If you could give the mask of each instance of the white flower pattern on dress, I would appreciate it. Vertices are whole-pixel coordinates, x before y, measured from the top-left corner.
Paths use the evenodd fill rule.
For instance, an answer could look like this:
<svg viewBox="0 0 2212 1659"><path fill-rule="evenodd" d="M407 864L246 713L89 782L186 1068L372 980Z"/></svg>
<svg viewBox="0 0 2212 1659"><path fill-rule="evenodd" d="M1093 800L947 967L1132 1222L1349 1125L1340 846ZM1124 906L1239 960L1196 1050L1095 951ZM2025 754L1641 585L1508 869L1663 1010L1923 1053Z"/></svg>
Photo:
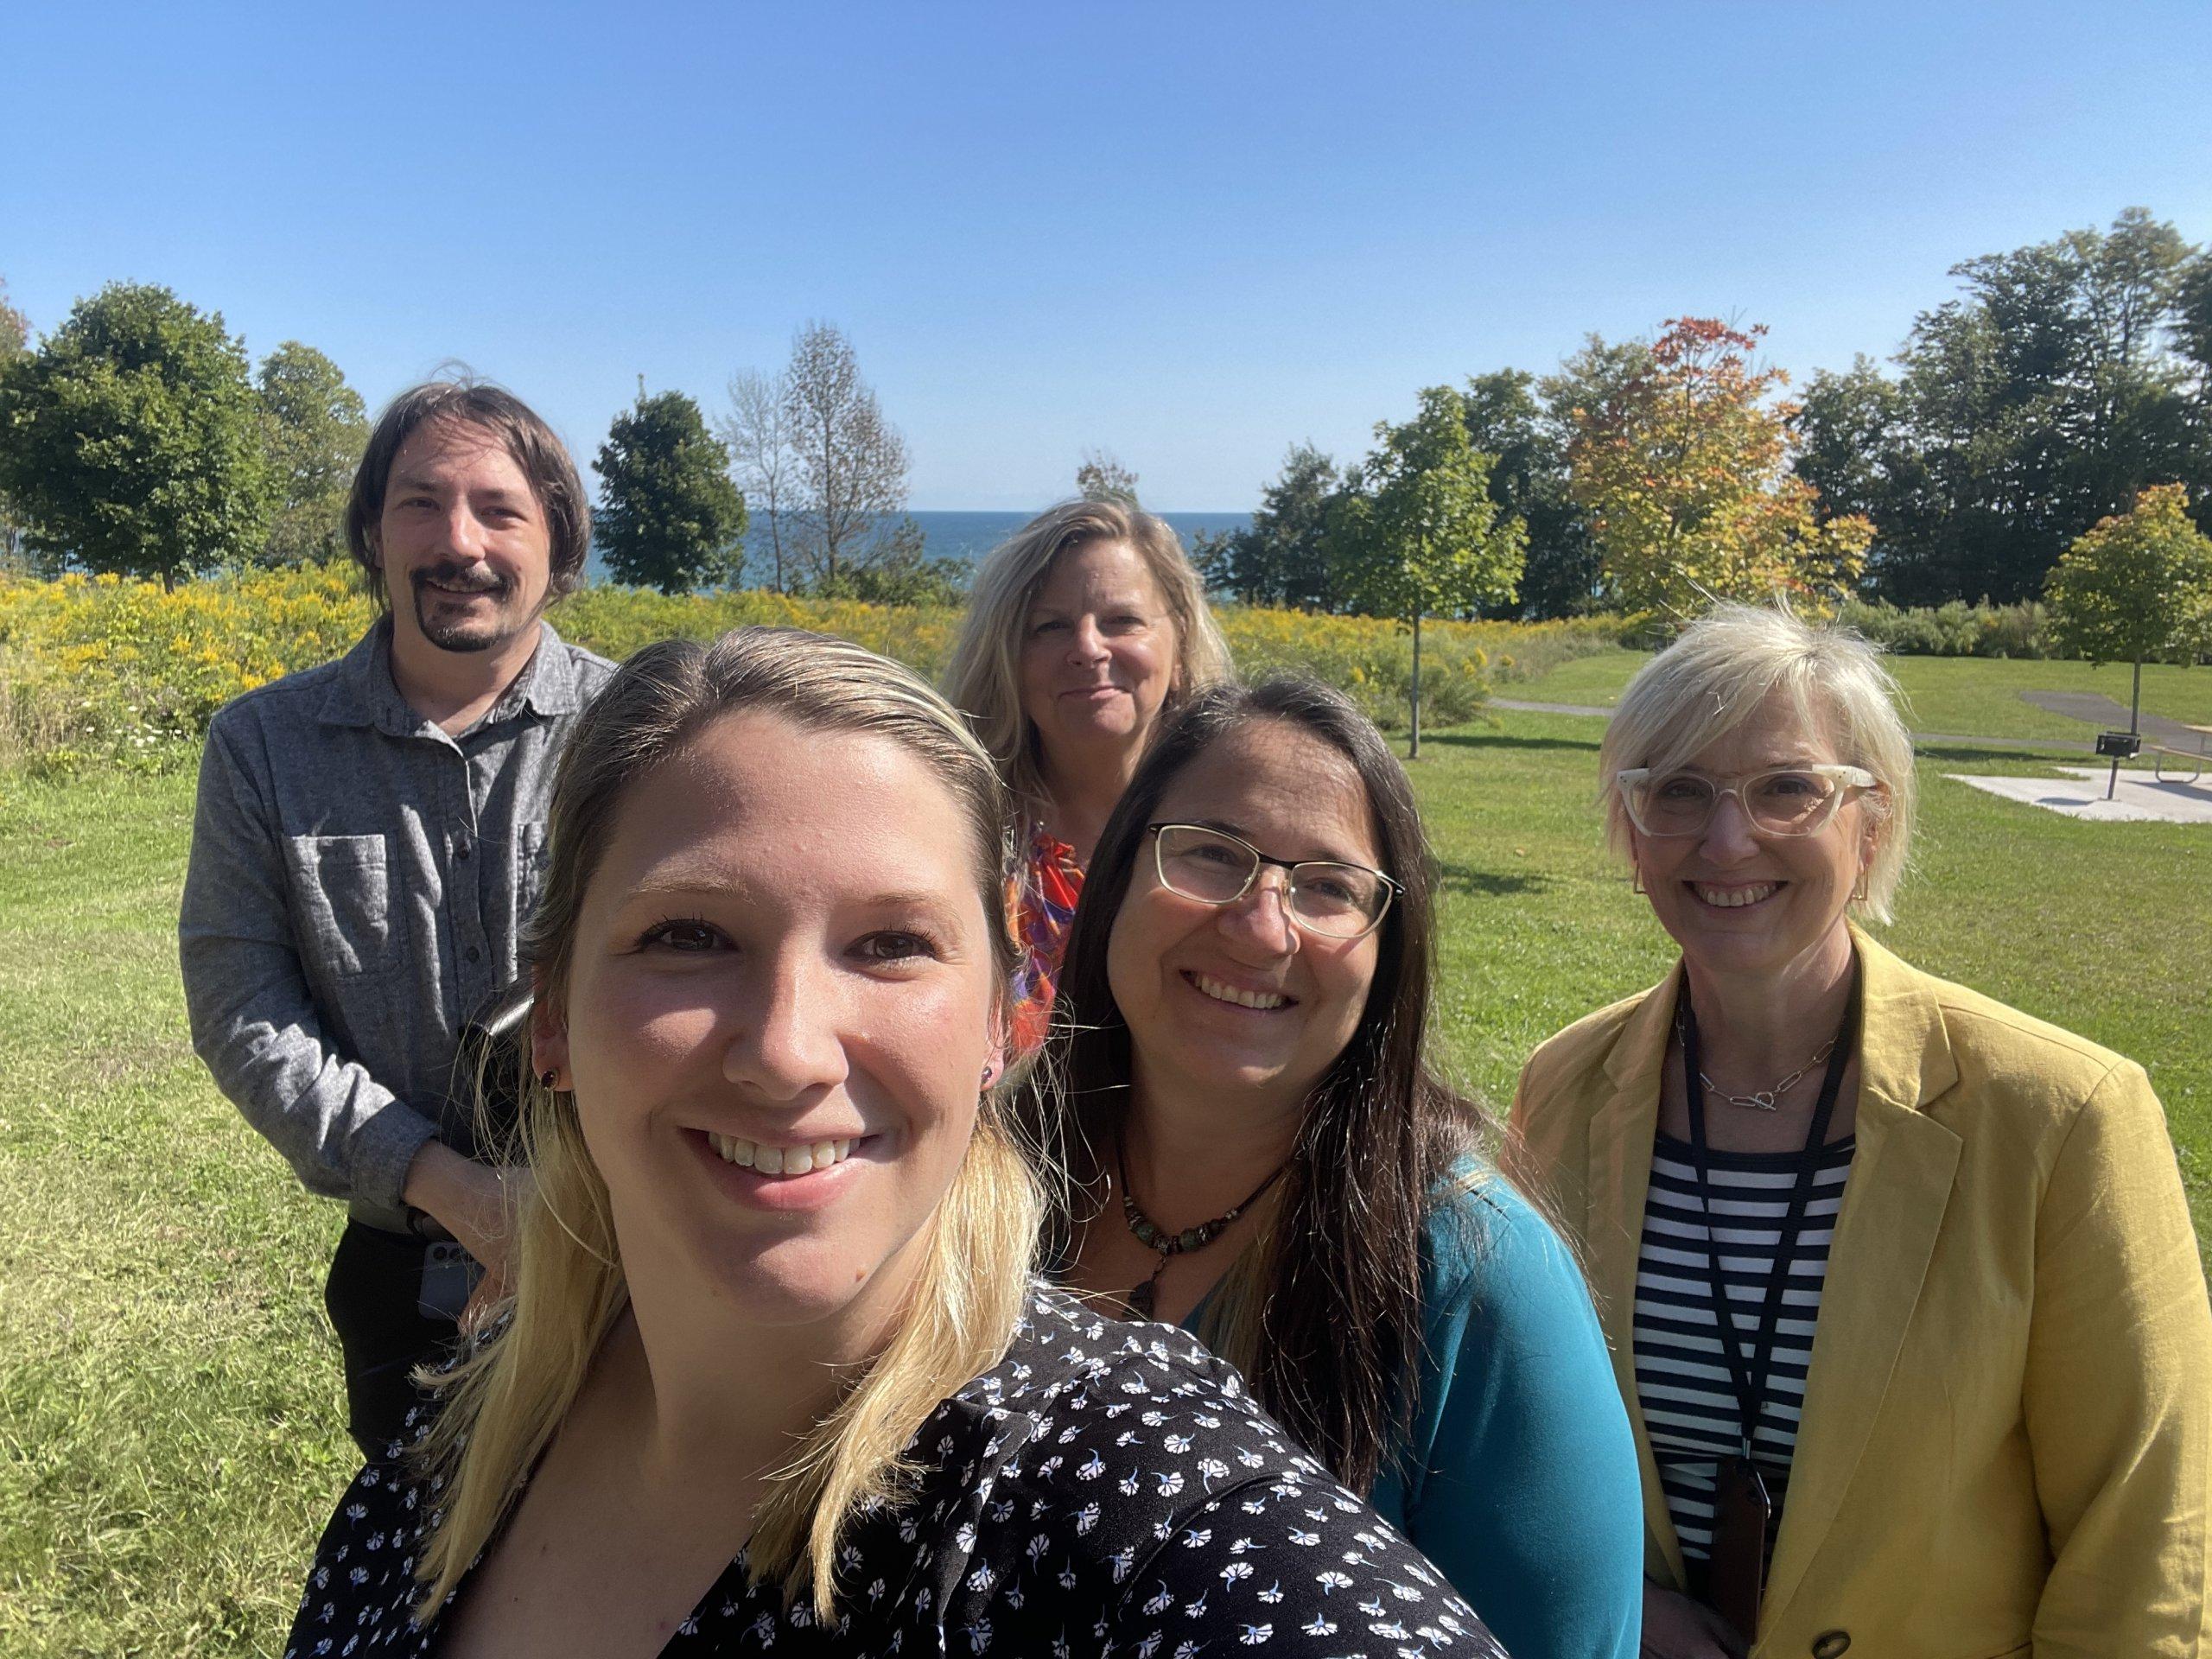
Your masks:
<svg viewBox="0 0 2212 1659"><path fill-rule="evenodd" d="M1036 1289L1004 1361L938 1406L909 1445L918 1471L900 1501L857 1518L839 1555L839 1617L825 1628L804 1599L786 1609L777 1585L753 1585L741 1552L661 1649L665 1659L776 1652L781 1659L903 1653L1155 1659L1250 1647L1299 1659L1505 1659L1503 1649L1412 1547L1344 1490L1257 1408L1237 1374L1178 1329L1108 1319L1055 1289ZM322 1541L285 1650L286 1658L435 1654L442 1620L416 1625L414 1564L441 1513L396 1446L394 1459L367 1466L340 1503Z"/></svg>

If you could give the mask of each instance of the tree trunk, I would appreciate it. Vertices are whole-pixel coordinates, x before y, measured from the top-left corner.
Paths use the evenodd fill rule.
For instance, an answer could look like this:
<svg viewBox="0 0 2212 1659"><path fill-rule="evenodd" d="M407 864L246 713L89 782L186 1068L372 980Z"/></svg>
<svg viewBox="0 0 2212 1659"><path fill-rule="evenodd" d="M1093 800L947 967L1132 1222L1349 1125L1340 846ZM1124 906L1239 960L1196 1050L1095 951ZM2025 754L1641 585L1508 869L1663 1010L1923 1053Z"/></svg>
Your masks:
<svg viewBox="0 0 2212 1659"><path fill-rule="evenodd" d="M1421 739L1421 614L1417 609L1413 620L1413 640L1409 759L1419 759Z"/></svg>

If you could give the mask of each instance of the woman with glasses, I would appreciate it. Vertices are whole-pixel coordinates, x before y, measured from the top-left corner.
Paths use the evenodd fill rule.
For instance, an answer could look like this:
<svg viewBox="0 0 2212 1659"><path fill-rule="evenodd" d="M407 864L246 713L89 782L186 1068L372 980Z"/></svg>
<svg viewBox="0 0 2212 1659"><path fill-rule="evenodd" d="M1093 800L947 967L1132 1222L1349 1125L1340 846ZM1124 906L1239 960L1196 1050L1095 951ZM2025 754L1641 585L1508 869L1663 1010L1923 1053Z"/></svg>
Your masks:
<svg viewBox="0 0 2212 1659"><path fill-rule="evenodd" d="M1015 1043L1026 1051L1042 1040L1065 940L1096 841L1162 713L1229 672L1229 655L1205 601L1204 587L1174 531L1157 517L1115 502L1075 501L1047 510L988 555L976 569L970 604L945 674L946 695L970 717L1014 793L1023 825L1022 864L1012 898L1024 961L1017 986Z"/></svg>
<svg viewBox="0 0 2212 1659"><path fill-rule="evenodd" d="M1580 1239L1640 1446L1647 1539L1646 1652L1669 1659L1725 1656L2192 1655L2205 1650L2207 1537L2212 1535L2212 1322L2190 1217L2159 1105L2139 1065L1904 963L1859 931L1852 914L1889 921L1914 810L1913 755L1888 677L1863 639L1773 610L1726 605L1688 628L1626 690L1600 752L1611 836L1681 959L1662 985L1586 1018L1537 1050L1521 1079L1510 1165Z"/></svg>
<svg viewBox="0 0 2212 1659"><path fill-rule="evenodd" d="M1427 1561L1293 1445L1219 1361L1172 1332L1133 1332L1033 1279L1042 1197L1007 1122L1002 1025L1015 949L1004 921L1005 802L995 769L957 714L903 669L852 645L791 631L758 629L636 652L585 713L560 763L544 898L526 939L537 983L519 1149L533 1173L518 1219L512 1299L411 1418L413 1440L365 1467L333 1515L295 1621L287 1655L819 1656L1172 1654L1503 1656Z"/></svg>
<svg viewBox="0 0 2212 1659"><path fill-rule="evenodd" d="M1104 1306L1185 1326L1241 1369L1262 1402L1344 1481L1408 1534L1520 1659L1627 1659L1635 1653L1642 1554L1633 1446L1580 1272L1542 1218L1477 1156L1478 1111L1440 1077L1426 1052L1435 964L1431 863L1407 778L1370 723L1341 695L1307 680L1204 690L1165 723L1102 834L1069 946L1038 1116L1073 1176L1063 1276Z"/></svg>

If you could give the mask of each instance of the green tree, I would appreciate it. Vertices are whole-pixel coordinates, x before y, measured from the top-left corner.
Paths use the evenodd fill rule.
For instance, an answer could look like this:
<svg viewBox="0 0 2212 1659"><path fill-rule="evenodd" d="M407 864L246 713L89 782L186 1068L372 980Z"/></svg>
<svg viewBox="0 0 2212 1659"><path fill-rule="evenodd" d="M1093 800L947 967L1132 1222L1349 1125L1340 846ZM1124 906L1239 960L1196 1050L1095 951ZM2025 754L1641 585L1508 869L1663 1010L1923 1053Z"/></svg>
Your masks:
<svg viewBox="0 0 2212 1659"><path fill-rule="evenodd" d="M30 331L27 316L8 301L4 279L0 279L0 373L3 375L8 365L28 353ZM0 493L0 569L21 568L27 564L22 546L23 525L19 513L11 506L4 493Z"/></svg>
<svg viewBox="0 0 2212 1659"><path fill-rule="evenodd" d="M2196 330L2202 257L2142 208L2128 208L2105 231L2088 229L1952 267L1965 292L1916 319L1891 379L1862 362L1847 376L1816 378L1807 396L1808 444L1798 470L1840 510L1865 512L1877 525L1870 575L1882 596L1904 605L1986 595L2005 602L2033 596L2062 550L2102 517L2120 513L2152 483L2178 479L2201 505L2212 487L2212 408L2203 353L2212 337Z"/></svg>
<svg viewBox="0 0 2212 1659"><path fill-rule="evenodd" d="M1462 615L1514 599L1525 553L1525 529L1517 518L1502 521L1488 487L1493 457L1476 452L1469 439L1465 402L1457 391L1442 386L1423 390L1415 417L1404 424L1377 423L1378 447L1361 465L1354 488L1335 513L1331 538L1340 562L1343 590L1357 609L1391 617L1408 625L1413 637L1409 757L1420 755L1421 626L1425 617Z"/></svg>
<svg viewBox="0 0 2212 1659"><path fill-rule="evenodd" d="M2127 512L2107 518L2076 539L2050 572L2044 588L2052 633L2062 650L2087 658L2092 663L2129 661L2134 665L2135 730L2139 711L2140 668L2143 661L2212 651L2212 542L2189 519L2184 486L2174 483L2145 490Z"/></svg>
<svg viewBox="0 0 2212 1659"><path fill-rule="evenodd" d="M1201 534L1194 555L1211 587L1250 604L1317 610L1341 609L1329 542L1331 514L1344 482L1333 461L1309 442L1292 446L1277 478L1265 486L1249 527L1217 535Z"/></svg>
<svg viewBox="0 0 2212 1659"><path fill-rule="evenodd" d="M1503 516L1519 518L1526 527L1529 543L1516 602L1489 607L1494 613L1535 620L1586 613L1596 606L1602 582L1601 562L1586 515L1572 497L1566 450L1573 429L1560 413L1539 397L1535 377L1521 370L1505 369L1471 378L1464 393L1471 443L1477 451L1496 456L1489 478L1489 493Z"/></svg>
<svg viewBox="0 0 2212 1659"><path fill-rule="evenodd" d="M1801 442L1792 470L1817 490L1825 512L1878 518L1891 512L1900 491L1911 486L1904 474L1910 467L1904 401L1899 385L1862 353L1847 372L1817 371L1807 385L1797 420Z"/></svg>
<svg viewBox="0 0 2212 1659"><path fill-rule="evenodd" d="M1609 342L1593 333L1586 336L1582 347L1536 382L1535 392L1544 410L1545 423L1556 436L1561 464L1566 469L1567 499L1573 511L1583 544L1580 551L1586 564L1567 563L1564 579L1554 570L1538 570L1539 593L1558 593L1563 588L1589 593L1584 609L1618 606L1619 599L1610 581L1590 512L1574 491L1573 456L1575 442L1584 423L1599 411L1616 407L1626 395L1626 389L1652 372L1651 343L1638 340Z"/></svg>
<svg viewBox="0 0 2212 1659"><path fill-rule="evenodd" d="M1086 449L1076 474L1077 493L1084 500L1112 503L1133 509L1138 507L1137 474L1122 462L1109 450Z"/></svg>
<svg viewBox="0 0 2212 1659"><path fill-rule="evenodd" d="M270 507L262 422L242 344L226 332L219 314L202 314L162 287L114 283L78 306L35 351L0 369L0 486L31 522L26 542L35 554L73 557L91 569L162 579L165 584L221 563L248 559L262 547Z"/></svg>
<svg viewBox="0 0 2212 1659"><path fill-rule="evenodd" d="M2212 528L2212 251L2199 251L2177 278L2174 340L2180 355L2190 410L2193 458L2188 474L2200 527Z"/></svg>
<svg viewBox="0 0 2212 1659"><path fill-rule="evenodd" d="M341 527L351 481L369 435L364 403L328 356L296 340L283 342L261 361L257 385L265 425L273 512L261 558L269 565L283 565L334 558L342 550Z"/></svg>
<svg viewBox="0 0 2212 1659"><path fill-rule="evenodd" d="M679 391L647 396L641 383L636 406L616 416L595 460L602 490L594 530L610 571L620 582L652 586L671 595L729 582L741 573L747 512L744 498L728 475L729 457L726 447L709 432L698 404Z"/></svg>
<svg viewBox="0 0 2212 1659"><path fill-rule="evenodd" d="M2175 330L2176 342L2189 365L2200 404L2212 390L2212 251L2199 251L2179 275L2177 283Z"/></svg>
<svg viewBox="0 0 2212 1659"><path fill-rule="evenodd" d="M1887 593L1897 579L1891 569L1901 559L1910 564L1909 527L1919 522L1916 504L1926 497L1927 476L1910 426L1907 398L1900 383L1861 353L1847 372L1816 371L1806 387L1796 421L1799 446L1791 467L1796 475L1816 491L1815 513L1821 522L1854 516L1874 526L1866 575L1874 587Z"/></svg>

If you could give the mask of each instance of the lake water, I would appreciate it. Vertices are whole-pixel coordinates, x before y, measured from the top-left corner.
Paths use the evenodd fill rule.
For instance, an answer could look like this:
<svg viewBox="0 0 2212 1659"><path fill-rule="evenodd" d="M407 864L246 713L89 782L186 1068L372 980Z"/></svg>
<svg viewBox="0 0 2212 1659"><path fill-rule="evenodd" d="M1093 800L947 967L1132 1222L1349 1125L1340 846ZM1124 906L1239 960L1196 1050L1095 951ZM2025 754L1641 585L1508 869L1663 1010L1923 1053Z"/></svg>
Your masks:
<svg viewBox="0 0 2212 1659"><path fill-rule="evenodd" d="M927 557L953 558L970 565L1025 524L1033 515L1016 512L916 512L911 515L925 532ZM1246 528L1251 520L1248 512L1167 512L1160 514L1188 544L1198 531L1218 532ZM765 584L769 579L765 568L765 531L757 524L747 531L748 551L755 556L747 573L748 581ZM606 580L598 550L594 549L587 567L589 580Z"/></svg>

